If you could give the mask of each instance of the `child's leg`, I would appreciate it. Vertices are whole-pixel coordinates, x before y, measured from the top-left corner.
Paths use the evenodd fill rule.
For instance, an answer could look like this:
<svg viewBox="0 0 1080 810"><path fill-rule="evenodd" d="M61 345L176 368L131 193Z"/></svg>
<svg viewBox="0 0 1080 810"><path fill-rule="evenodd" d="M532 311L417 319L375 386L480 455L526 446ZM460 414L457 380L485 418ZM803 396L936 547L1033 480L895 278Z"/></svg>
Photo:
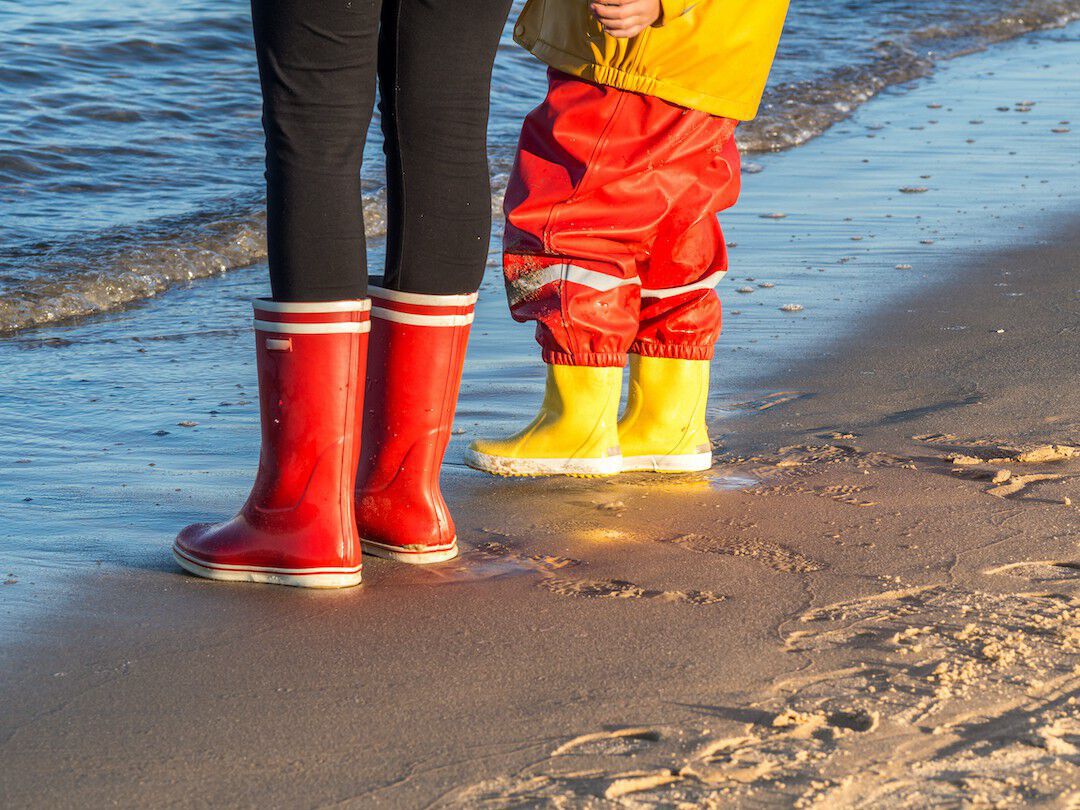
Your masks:
<svg viewBox="0 0 1080 810"><path fill-rule="evenodd" d="M626 213L611 205L612 196L628 197L618 186L629 164L635 160L630 141L640 98L549 70L549 92L544 102L527 117L522 129L517 158L505 197L504 273L510 310L516 321L536 321L536 335L545 364L599 367L624 367L628 349L637 332L640 285L638 258L645 253L641 238L646 227L633 209Z"/></svg>
<svg viewBox="0 0 1080 810"><path fill-rule="evenodd" d="M707 130L713 119L651 97L600 86L552 72L547 100L525 120L515 169L506 196L507 226L504 241L504 269L511 312L518 321L534 320L545 363L549 363L548 390L540 415L526 429L504 441L476 441L466 459L470 466L508 474L562 473L607 474L621 469L615 423L623 364L639 330L642 276L657 238L674 229L695 197L702 154L716 138ZM696 219L712 197L698 199Z"/></svg>
<svg viewBox="0 0 1080 810"><path fill-rule="evenodd" d="M606 150L632 112L619 92L551 71L548 97L525 119L518 155L506 197L507 224L504 240L504 267L508 300L514 319L536 321L536 336L548 367L545 397L537 417L525 429L507 439L475 441L465 456L468 465L493 473L511 475L569 474L574 475L609 475L620 471L617 423L622 374L629 347L637 331L640 284L637 268L638 246L612 232L610 210L594 198L613 178Z"/></svg>
<svg viewBox="0 0 1080 810"><path fill-rule="evenodd" d="M642 269L643 284L639 331L631 347L630 393L627 407L619 426L624 471L691 471L711 467L711 448L704 419L709 385L709 364L721 327L721 305L714 288L728 268L723 235L714 213L733 204L739 192L739 159L733 135L734 122L710 117L701 133L713 143L698 154L696 174L698 181L692 194L674 204L671 217L659 229L649 262Z"/></svg>
<svg viewBox="0 0 1080 810"><path fill-rule="evenodd" d="M726 246L716 213L733 205L740 191L740 160L734 137L734 122L700 113L689 113L704 118L697 155L688 155L681 170L694 179L694 187L672 201L669 217L659 226L648 262L642 268L642 300L638 330L630 352L642 356L689 360L710 360L721 329L721 307L715 288L728 269Z"/></svg>

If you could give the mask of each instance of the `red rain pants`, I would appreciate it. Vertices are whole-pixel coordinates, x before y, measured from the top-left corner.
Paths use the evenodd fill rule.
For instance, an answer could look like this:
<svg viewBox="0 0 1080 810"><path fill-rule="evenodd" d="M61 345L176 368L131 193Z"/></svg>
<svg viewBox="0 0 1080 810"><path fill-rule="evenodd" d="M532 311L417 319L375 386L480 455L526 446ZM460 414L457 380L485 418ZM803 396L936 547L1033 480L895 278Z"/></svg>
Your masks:
<svg viewBox="0 0 1080 810"><path fill-rule="evenodd" d="M727 269L727 255L716 213L736 202L740 188L739 157L734 138L735 121L684 108L650 96L598 85L549 69L549 90L545 101L526 118L505 200L504 273L512 316L519 321L535 320L545 363L596 366L625 366L628 352L647 356L699 360L710 359L721 328L721 306L714 288Z"/></svg>

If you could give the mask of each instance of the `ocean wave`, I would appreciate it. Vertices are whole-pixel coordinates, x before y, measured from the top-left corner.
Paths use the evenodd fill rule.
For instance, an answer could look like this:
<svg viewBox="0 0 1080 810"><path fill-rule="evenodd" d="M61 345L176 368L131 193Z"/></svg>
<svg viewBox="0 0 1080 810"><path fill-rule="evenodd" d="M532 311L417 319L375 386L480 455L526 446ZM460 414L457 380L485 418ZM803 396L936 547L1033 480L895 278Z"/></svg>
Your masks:
<svg viewBox="0 0 1080 810"><path fill-rule="evenodd" d="M1080 18L1080 2L1076 0L1029 0L1014 4L998 16L985 19L976 16L926 25L877 43L870 58L858 64L838 67L811 81L779 83L770 87L766 93L758 117L739 128L740 147L747 152L778 151L800 145L826 131L883 90L931 75L936 64L1033 31L1062 27Z"/></svg>
<svg viewBox="0 0 1080 810"><path fill-rule="evenodd" d="M214 205L188 216L148 220L132 226L101 231L88 238L69 238L69 244L9 246L0 273L0 333L47 325L111 310L163 293L171 287L256 263L265 258L265 221L260 200L253 198L237 203ZM777 151L797 146L821 134L884 89L931 75L937 62L1035 30L1062 26L1080 18L1080 0L1027 0L990 19L962 18L930 24L878 42L869 58L835 68L808 82L782 82L769 89L757 119L739 128L741 149L749 153ZM13 150L0 160L0 176L61 173L75 155L49 161L26 150ZM365 219L368 235L374 242L386 234L384 189L365 191ZM500 208L506 180L504 161L493 161L499 167L493 178L493 211ZM110 117L112 109L101 104L83 111L88 115ZM133 39L122 44L127 48L150 48L148 44Z"/></svg>
<svg viewBox="0 0 1080 810"><path fill-rule="evenodd" d="M935 60L898 43L884 42L877 47L881 57L871 63L837 68L824 78L815 81L783 84L773 88L764 100L757 119L740 126L738 135L741 149L748 153L778 151L798 146L822 134L835 124L847 118L860 106L886 88L927 76L933 71Z"/></svg>
<svg viewBox="0 0 1080 810"><path fill-rule="evenodd" d="M251 265L266 258L265 217L261 204L255 200L223 204L192 215L143 221L133 226L109 229L85 240L52 246L34 246L13 256L17 264L34 266L32 274L15 272L0 276L0 333L39 327L113 310L160 294L175 286ZM386 235L385 191L378 190L364 194L365 226L369 237L376 240Z"/></svg>

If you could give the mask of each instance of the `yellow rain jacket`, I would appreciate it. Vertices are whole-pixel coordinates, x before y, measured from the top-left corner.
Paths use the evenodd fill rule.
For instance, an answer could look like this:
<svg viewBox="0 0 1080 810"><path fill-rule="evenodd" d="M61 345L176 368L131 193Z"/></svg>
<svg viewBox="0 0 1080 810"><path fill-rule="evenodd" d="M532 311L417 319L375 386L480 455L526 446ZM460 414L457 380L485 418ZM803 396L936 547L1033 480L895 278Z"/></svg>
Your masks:
<svg viewBox="0 0 1080 810"><path fill-rule="evenodd" d="M657 97L685 107L743 121L754 118L776 50L789 0L662 0L662 14L657 23L632 39L614 38L604 33L598 21L591 14L587 0L528 0L515 26L515 40L542 61L559 71L604 85Z"/></svg>

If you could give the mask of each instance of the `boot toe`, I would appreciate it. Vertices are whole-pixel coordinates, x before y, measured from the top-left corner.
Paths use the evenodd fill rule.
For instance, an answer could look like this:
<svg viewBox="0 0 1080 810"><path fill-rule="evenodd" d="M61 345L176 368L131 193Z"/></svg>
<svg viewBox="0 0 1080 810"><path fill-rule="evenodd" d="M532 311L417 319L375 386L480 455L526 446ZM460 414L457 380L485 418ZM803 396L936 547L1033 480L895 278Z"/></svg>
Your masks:
<svg viewBox="0 0 1080 810"><path fill-rule="evenodd" d="M174 545L189 550L193 550L198 545L198 541L205 536L207 532L213 528L215 524L207 522L202 522L189 525L182 529L177 535Z"/></svg>
<svg viewBox="0 0 1080 810"><path fill-rule="evenodd" d="M546 453L530 453L528 447L516 448L511 452L506 452L497 442L469 448L465 455L465 464L474 469L498 476L521 477L560 475L588 477L613 475L621 471L621 455L617 445L601 455L576 455L569 451L564 456L550 455Z"/></svg>

